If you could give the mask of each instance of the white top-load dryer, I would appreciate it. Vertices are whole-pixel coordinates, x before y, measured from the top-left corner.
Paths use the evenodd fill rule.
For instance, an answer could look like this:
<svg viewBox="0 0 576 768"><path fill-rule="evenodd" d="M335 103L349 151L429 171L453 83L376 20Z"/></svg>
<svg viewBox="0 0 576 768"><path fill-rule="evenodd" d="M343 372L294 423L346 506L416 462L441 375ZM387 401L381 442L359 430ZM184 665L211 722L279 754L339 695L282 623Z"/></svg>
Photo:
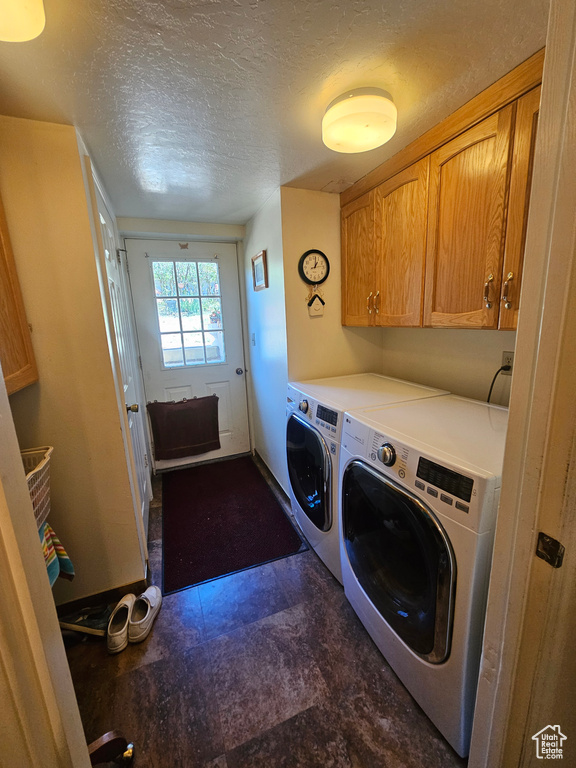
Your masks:
<svg viewBox="0 0 576 768"><path fill-rule="evenodd" d="M445 391L373 373L344 376L292 382L287 387L287 460L292 510L297 523L311 546L336 578L342 583L338 530L339 493L338 488L338 466L343 412L359 408L446 395Z"/></svg>
<svg viewBox="0 0 576 768"><path fill-rule="evenodd" d="M341 501L341 549L344 590L352 606L392 668L451 745L462 756L468 754L481 652L485 610L500 487L508 412L505 408L450 395L384 407L358 410L344 415L340 461Z"/></svg>

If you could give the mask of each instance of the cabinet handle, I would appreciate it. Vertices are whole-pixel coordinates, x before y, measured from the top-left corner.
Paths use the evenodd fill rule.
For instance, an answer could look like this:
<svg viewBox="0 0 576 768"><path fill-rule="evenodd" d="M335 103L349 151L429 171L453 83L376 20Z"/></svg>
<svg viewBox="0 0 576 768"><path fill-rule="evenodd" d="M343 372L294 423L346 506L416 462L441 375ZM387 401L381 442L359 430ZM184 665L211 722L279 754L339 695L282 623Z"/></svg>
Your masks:
<svg viewBox="0 0 576 768"><path fill-rule="evenodd" d="M509 285L513 278L514 277L513 272L509 272L504 283L502 296L500 301L504 302L505 309L512 309L512 304L509 299L508 296Z"/></svg>
<svg viewBox="0 0 576 768"><path fill-rule="evenodd" d="M380 301L380 291L377 291L374 298L374 303L375 313L379 315Z"/></svg>
<svg viewBox="0 0 576 768"><path fill-rule="evenodd" d="M486 282L484 286L484 294L483 299L485 303L485 307L488 309L492 308L492 304L489 298L490 283L495 279L491 273L488 277Z"/></svg>
<svg viewBox="0 0 576 768"><path fill-rule="evenodd" d="M369 295L367 298L367 310L370 315L372 312L371 306L371 301L373 301L372 296L373 298L373 294L371 291Z"/></svg>

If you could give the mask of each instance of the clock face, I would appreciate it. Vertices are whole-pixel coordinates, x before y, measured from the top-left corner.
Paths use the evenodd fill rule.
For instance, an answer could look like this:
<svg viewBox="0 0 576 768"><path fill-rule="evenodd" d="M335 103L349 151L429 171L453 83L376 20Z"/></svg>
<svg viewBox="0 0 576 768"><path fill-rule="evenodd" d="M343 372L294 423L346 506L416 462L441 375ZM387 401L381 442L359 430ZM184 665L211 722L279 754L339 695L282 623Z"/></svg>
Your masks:
<svg viewBox="0 0 576 768"><path fill-rule="evenodd" d="M317 285L322 283L327 279L330 269L329 261L325 254L317 250L309 250L302 255L299 262L298 269L301 279L305 282L311 285Z"/></svg>

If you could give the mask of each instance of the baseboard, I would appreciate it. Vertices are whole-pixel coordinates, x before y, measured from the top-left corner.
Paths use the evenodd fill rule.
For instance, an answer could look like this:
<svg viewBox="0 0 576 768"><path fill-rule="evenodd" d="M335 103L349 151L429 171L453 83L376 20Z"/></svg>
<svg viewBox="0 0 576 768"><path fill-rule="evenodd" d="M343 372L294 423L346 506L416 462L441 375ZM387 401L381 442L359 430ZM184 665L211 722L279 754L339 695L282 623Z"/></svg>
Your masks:
<svg viewBox="0 0 576 768"><path fill-rule="evenodd" d="M155 476L164 474L171 471L183 469L189 469L195 467L218 462L224 462L250 455L250 452L241 453L217 458L193 460L191 462L190 457L177 460L159 460L155 462L154 471Z"/></svg>
<svg viewBox="0 0 576 768"><path fill-rule="evenodd" d="M284 491L267 465L255 449L253 455L254 462L267 482L274 494L286 513L292 516L291 504L289 498Z"/></svg>
<svg viewBox="0 0 576 768"><path fill-rule="evenodd" d="M57 605L56 608L58 616L67 615L86 607L91 607L99 605L107 605L118 602L125 594L132 593L138 595L145 591L148 586L147 581L143 579L136 582L131 583L121 587L115 588L99 593Z"/></svg>

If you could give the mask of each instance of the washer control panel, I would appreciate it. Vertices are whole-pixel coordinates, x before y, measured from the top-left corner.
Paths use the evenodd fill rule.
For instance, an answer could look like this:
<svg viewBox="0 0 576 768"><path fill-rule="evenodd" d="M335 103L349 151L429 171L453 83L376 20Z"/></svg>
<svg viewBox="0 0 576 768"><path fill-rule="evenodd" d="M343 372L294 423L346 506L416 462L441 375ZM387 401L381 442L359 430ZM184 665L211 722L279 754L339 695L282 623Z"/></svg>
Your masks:
<svg viewBox="0 0 576 768"><path fill-rule="evenodd" d="M310 424L317 428L325 439L329 439L339 443L341 430L342 413L319 402L312 397L290 385L289 384L287 399L287 409L288 413L297 412L306 417ZM330 442L332 452L335 453L332 449L332 445Z"/></svg>
<svg viewBox="0 0 576 768"><path fill-rule="evenodd" d="M313 422L320 430L322 432L333 439L339 439L339 431L341 414L319 403L315 403L315 416Z"/></svg>

